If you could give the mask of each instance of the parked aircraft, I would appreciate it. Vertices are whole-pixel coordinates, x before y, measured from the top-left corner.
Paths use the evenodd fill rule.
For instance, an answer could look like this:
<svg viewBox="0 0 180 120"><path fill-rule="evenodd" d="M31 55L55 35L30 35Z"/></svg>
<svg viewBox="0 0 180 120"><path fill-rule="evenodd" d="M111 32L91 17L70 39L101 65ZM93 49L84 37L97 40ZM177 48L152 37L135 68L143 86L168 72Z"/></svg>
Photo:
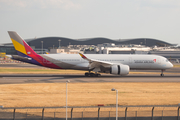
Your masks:
<svg viewBox="0 0 180 120"><path fill-rule="evenodd" d="M163 72L165 70L173 67L172 63L165 58L161 56L155 55L147 55L127 54L88 54L84 55L80 53L79 54L37 54L16 32L12 31L8 31L9 35L18 54L19 55L12 55L11 58L17 60L33 64L50 68L59 69L67 69L82 70L87 71L84 76L100 76L100 73L108 73L118 75L128 75L130 70L132 69L139 70L161 70L161 76L164 76Z"/></svg>

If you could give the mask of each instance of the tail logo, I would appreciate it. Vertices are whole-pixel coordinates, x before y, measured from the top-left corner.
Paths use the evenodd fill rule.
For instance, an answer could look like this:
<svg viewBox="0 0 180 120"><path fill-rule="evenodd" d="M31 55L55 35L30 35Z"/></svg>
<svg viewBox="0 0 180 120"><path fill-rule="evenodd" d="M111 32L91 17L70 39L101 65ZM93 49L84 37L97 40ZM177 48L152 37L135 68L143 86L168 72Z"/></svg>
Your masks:
<svg viewBox="0 0 180 120"><path fill-rule="evenodd" d="M27 52L27 54L31 54L31 52Z"/></svg>
<svg viewBox="0 0 180 120"><path fill-rule="evenodd" d="M28 54L26 54L26 50L24 46L24 45L11 38L12 41L16 50L26 55Z"/></svg>
<svg viewBox="0 0 180 120"><path fill-rule="evenodd" d="M79 53L79 54L83 59L87 59L86 56L82 55L84 54Z"/></svg>

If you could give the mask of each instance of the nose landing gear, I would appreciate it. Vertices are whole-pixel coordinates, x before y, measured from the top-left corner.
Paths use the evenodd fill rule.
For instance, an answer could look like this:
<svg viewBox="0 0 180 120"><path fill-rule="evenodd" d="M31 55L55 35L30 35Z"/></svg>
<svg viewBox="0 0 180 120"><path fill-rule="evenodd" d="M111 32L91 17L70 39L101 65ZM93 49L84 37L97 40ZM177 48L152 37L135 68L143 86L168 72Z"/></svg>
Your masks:
<svg viewBox="0 0 180 120"><path fill-rule="evenodd" d="M163 72L166 70L161 70L161 74L160 74L162 78L164 76Z"/></svg>

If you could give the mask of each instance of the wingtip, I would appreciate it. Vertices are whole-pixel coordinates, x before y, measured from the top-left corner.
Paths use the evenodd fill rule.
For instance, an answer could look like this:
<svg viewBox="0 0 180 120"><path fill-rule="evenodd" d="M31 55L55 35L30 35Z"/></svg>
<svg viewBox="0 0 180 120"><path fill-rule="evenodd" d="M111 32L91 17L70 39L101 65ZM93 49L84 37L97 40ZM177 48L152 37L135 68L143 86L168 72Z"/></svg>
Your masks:
<svg viewBox="0 0 180 120"><path fill-rule="evenodd" d="M81 53L79 53L82 58L86 59L88 58Z"/></svg>

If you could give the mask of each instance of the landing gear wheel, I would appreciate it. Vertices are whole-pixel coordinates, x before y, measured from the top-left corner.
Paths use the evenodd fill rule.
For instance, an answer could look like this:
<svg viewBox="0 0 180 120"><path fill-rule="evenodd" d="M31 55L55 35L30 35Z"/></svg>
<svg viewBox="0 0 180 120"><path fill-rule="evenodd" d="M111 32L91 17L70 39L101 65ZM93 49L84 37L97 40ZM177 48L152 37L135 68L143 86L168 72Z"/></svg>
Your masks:
<svg viewBox="0 0 180 120"><path fill-rule="evenodd" d="M98 77L102 75L100 74L95 74L94 73L95 77Z"/></svg>
<svg viewBox="0 0 180 120"><path fill-rule="evenodd" d="M164 76L163 72L166 70L161 70L161 75L160 73L161 77L165 77Z"/></svg>
<svg viewBox="0 0 180 120"><path fill-rule="evenodd" d="M97 74L98 77L102 75L101 74Z"/></svg>
<svg viewBox="0 0 180 120"><path fill-rule="evenodd" d="M161 74L161 77L165 76L163 75L165 74Z"/></svg>
<svg viewBox="0 0 180 120"><path fill-rule="evenodd" d="M85 75L87 77L98 77L102 75L100 74L94 73L86 72Z"/></svg>
<svg viewBox="0 0 180 120"><path fill-rule="evenodd" d="M93 77L96 75L94 73L90 73L90 76Z"/></svg>
<svg viewBox="0 0 180 120"><path fill-rule="evenodd" d="M87 77L90 75L87 71L85 74L86 78Z"/></svg>

